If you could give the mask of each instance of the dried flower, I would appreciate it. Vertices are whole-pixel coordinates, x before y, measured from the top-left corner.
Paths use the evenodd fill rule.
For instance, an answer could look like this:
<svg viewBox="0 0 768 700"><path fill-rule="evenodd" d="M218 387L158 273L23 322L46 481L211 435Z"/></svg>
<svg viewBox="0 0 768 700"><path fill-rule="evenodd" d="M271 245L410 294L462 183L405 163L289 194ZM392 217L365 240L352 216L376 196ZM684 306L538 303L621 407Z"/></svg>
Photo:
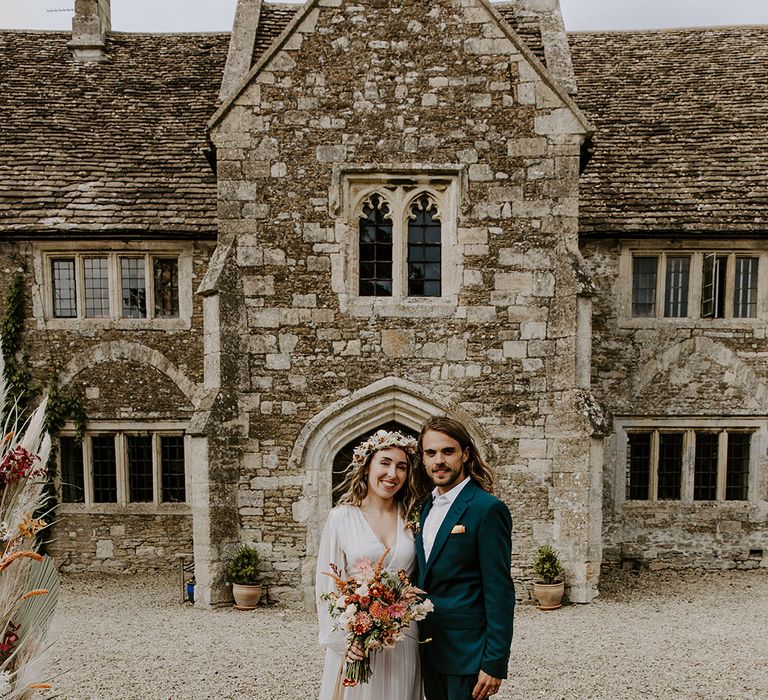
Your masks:
<svg viewBox="0 0 768 700"><path fill-rule="evenodd" d="M28 512L23 520L18 525L19 534L23 537L33 537L41 530L48 526L42 518L33 519L30 512Z"/></svg>
<svg viewBox="0 0 768 700"><path fill-rule="evenodd" d="M408 512L405 525L406 529L410 530L414 535L414 536L418 534L421 528L421 517L422 505L414 506L409 512Z"/></svg>
<svg viewBox="0 0 768 700"><path fill-rule="evenodd" d="M5 454L0 462L0 484L12 484L22 479L41 478L47 476L47 471L44 466L35 466L36 462L40 461L39 456L31 453L22 446L18 446Z"/></svg>
<svg viewBox="0 0 768 700"><path fill-rule="evenodd" d="M352 465L363 465L367 460L369 455L382 449L397 447L403 449L407 454L416 455L418 444L416 439L396 431L379 430L355 448L353 454Z"/></svg>

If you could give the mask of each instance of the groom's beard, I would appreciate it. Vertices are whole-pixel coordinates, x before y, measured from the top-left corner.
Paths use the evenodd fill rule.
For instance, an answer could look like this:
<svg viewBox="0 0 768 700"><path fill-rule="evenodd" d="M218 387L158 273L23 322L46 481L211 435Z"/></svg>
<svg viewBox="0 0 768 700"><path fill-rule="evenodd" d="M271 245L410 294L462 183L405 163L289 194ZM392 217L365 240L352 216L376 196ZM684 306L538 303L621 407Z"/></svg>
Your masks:
<svg viewBox="0 0 768 700"><path fill-rule="evenodd" d="M464 468L464 464L457 468L447 464L442 463L430 467L430 477L434 485L443 489L449 489L464 479L465 475Z"/></svg>

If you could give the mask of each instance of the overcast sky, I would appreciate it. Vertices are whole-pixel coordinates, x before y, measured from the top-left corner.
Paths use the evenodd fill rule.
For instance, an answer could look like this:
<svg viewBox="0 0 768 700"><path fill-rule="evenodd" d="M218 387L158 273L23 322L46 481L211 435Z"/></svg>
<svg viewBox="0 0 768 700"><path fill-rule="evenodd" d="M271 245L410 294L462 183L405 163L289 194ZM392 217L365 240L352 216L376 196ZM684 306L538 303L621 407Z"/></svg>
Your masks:
<svg viewBox="0 0 768 700"><path fill-rule="evenodd" d="M560 0L568 30L652 28L739 24L768 24L768 0L645 0ZM188 31L228 31L231 27L237 0L112 0L112 27L117 31L130 31L181 32ZM74 0L0 0L0 28L53 29L70 29Z"/></svg>

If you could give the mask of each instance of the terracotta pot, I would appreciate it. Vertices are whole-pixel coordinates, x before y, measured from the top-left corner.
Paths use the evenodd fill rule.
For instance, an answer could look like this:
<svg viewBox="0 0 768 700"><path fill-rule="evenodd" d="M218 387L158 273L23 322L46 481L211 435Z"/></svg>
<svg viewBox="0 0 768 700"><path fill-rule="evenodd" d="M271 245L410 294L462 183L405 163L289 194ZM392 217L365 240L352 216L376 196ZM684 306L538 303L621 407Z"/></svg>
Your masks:
<svg viewBox="0 0 768 700"><path fill-rule="evenodd" d="M534 585L534 596L539 602L538 607L542 610L553 610L561 607L561 602L564 591L564 583L560 582L552 584L536 583Z"/></svg>
<svg viewBox="0 0 768 700"><path fill-rule="evenodd" d="M232 589L236 608L244 610L252 610L257 607L262 594L262 585L257 585L233 584Z"/></svg>

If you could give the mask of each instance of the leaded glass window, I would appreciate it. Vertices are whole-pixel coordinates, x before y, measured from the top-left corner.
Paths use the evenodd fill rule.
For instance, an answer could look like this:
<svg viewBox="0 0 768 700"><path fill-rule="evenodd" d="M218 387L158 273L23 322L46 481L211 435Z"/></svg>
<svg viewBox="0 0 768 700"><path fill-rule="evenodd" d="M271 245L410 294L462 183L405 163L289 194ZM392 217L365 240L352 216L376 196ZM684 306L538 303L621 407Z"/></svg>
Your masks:
<svg viewBox="0 0 768 700"><path fill-rule="evenodd" d="M185 465L184 436L161 436L160 440L161 462L162 502L182 502L186 501L185 482Z"/></svg>
<svg viewBox="0 0 768 700"><path fill-rule="evenodd" d="M77 318L75 259L52 259L51 264L53 287L53 315L57 318Z"/></svg>
<svg viewBox="0 0 768 700"><path fill-rule="evenodd" d="M681 495L681 485L683 450L683 433L660 433L659 438L658 479L658 490L657 499L662 500L679 500Z"/></svg>
<svg viewBox="0 0 768 700"><path fill-rule="evenodd" d="M95 503L112 503L117 502L117 476L115 438L112 434L108 436L92 436L91 441L91 452L93 472L93 499Z"/></svg>
<svg viewBox="0 0 768 700"><path fill-rule="evenodd" d="M726 283L728 263L728 257L712 254L704 255L702 271L702 308L701 315L705 318L723 318L725 314L725 307Z"/></svg>
<svg viewBox="0 0 768 700"><path fill-rule="evenodd" d="M736 257L733 314L735 318L754 318L757 314L757 291L758 269L758 257Z"/></svg>
<svg viewBox="0 0 768 700"><path fill-rule="evenodd" d="M373 195L365 205L359 223L359 296L376 296L387 297L392 296L393 288L393 227L389 206L379 195Z"/></svg>
<svg viewBox="0 0 768 700"><path fill-rule="evenodd" d="M153 485L153 460L152 439L151 435L127 435L126 440L129 483L129 502L152 502L154 490Z"/></svg>
<svg viewBox="0 0 768 700"><path fill-rule="evenodd" d="M657 268L658 262L658 257L645 257L635 256L633 262L632 315L638 317L654 316L656 307Z"/></svg>
<svg viewBox="0 0 768 700"><path fill-rule="evenodd" d="M694 500L715 500L717 495L719 448L719 434L715 432L697 432L696 437L694 471Z"/></svg>
<svg viewBox="0 0 768 700"><path fill-rule="evenodd" d="M109 291L109 282L108 259L101 257L96 258L87 258L83 259L85 295L85 304L86 318L101 318L110 316Z"/></svg>
<svg viewBox="0 0 768 700"><path fill-rule="evenodd" d="M699 502L704 501L720 502L735 500L748 501L753 431L745 427L727 428L711 426L695 428L632 430L627 433L627 449L625 473L626 499L635 501L656 500Z"/></svg>
<svg viewBox="0 0 768 700"><path fill-rule="evenodd" d="M725 500L747 500L748 494L749 460L750 456L751 434L743 432L727 432L728 443L727 450L726 485Z"/></svg>
<svg viewBox="0 0 768 700"><path fill-rule="evenodd" d="M664 316L669 317L688 317L688 303L690 260L690 256L669 256L666 260L665 301Z"/></svg>
<svg viewBox="0 0 768 700"><path fill-rule="evenodd" d="M408 225L408 296L440 297L441 292L442 270L441 272L442 243L441 224L439 220L437 206L428 195L421 195L411 207Z"/></svg>
<svg viewBox="0 0 768 700"><path fill-rule="evenodd" d="M75 437L61 436L59 442L61 493L62 503L81 503L85 502L83 446L77 443Z"/></svg>
<svg viewBox="0 0 768 700"><path fill-rule="evenodd" d="M179 314L178 269L178 258L161 258L155 257L153 261L154 299L154 313L156 318L177 318Z"/></svg>
<svg viewBox="0 0 768 700"><path fill-rule="evenodd" d="M628 433L628 452L626 481L627 485L627 498L633 500L648 500L649 494L651 459L651 432L646 432Z"/></svg>
<svg viewBox="0 0 768 700"><path fill-rule="evenodd" d="M145 260L141 258L129 258L125 257L120 259L122 298L122 315L127 318L145 318L147 314L146 307L146 289Z"/></svg>

